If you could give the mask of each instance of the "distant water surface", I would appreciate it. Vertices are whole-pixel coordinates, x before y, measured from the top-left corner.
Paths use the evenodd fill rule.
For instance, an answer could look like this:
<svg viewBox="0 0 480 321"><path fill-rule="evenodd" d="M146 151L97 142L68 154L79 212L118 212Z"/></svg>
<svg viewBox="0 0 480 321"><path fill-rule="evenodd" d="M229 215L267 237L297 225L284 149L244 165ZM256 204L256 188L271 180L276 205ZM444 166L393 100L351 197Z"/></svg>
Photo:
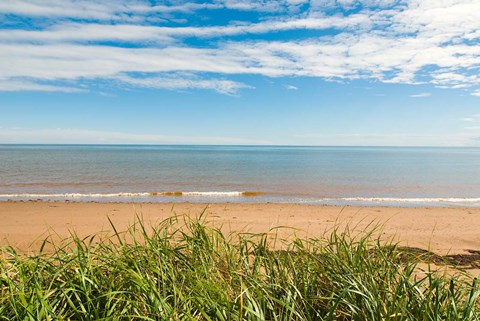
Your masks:
<svg viewBox="0 0 480 321"><path fill-rule="evenodd" d="M0 200L29 200L33 199L85 201L194 202L272 202L368 205L443 205L480 206L480 148L410 148L388 147L301 147L279 146L182 146L78 145L0 145Z"/></svg>

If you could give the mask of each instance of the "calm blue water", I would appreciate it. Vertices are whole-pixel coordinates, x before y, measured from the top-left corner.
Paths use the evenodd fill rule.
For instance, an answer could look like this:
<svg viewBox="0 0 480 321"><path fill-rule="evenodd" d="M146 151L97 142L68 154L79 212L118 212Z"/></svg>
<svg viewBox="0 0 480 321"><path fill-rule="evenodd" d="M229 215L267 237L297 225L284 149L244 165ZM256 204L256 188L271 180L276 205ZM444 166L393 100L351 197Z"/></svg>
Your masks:
<svg viewBox="0 0 480 321"><path fill-rule="evenodd" d="M17 199L124 201L157 202L181 201L204 202L280 202L336 204L427 205L457 205L480 206L480 148L407 148L385 147L326 147L230 146L138 146L58 145L0 145L0 200ZM173 196L167 192L184 192Z"/></svg>

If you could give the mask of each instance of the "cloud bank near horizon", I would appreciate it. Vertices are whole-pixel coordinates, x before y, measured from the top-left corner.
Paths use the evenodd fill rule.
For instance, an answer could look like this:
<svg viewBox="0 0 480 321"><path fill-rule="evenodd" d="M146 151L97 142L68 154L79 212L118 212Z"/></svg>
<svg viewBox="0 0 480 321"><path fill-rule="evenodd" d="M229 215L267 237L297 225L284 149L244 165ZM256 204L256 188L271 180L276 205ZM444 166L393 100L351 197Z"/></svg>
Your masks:
<svg viewBox="0 0 480 321"><path fill-rule="evenodd" d="M241 90L254 88L252 84L233 79L239 75L257 75L265 77L315 77L330 81L366 80L385 83L416 85L430 84L440 88L463 90L474 96L480 96L480 2L476 0L308 0L256 1L216 0L208 2L173 1L158 6L142 0L104 1L100 3L92 0L13 0L0 3L0 19L4 22L0 28L0 91L42 91L85 92L101 86L108 80L109 86L166 89L206 89L233 96ZM216 19L221 12L223 19Z"/></svg>

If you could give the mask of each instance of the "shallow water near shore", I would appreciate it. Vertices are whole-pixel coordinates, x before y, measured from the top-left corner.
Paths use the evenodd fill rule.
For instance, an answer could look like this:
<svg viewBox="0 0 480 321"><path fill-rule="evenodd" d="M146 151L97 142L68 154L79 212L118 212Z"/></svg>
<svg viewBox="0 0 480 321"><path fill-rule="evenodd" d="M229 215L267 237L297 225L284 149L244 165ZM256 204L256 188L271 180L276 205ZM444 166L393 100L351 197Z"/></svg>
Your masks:
<svg viewBox="0 0 480 321"><path fill-rule="evenodd" d="M480 148L411 148L389 147L303 147L281 146L195 146L177 145L173 146L105 145L0 145L0 200L37 200L127 202L261 202L362 205L425 206L480 206Z"/></svg>

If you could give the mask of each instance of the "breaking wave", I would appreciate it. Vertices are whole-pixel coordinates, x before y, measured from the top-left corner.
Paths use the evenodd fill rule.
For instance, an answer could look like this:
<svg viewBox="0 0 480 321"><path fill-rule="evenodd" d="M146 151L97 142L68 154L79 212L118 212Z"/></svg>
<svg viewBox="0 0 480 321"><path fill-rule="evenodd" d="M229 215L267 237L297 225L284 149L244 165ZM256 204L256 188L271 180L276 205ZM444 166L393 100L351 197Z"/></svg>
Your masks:
<svg viewBox="0 0 480 321"><path fill-rule="evenodd" d="M207 192L195 191L188 192L176 191L168 191L166 192L130 192L108 193L53 193L49 194L35 193L2 194L0 194L0 198L6 199L10 198L33 199L45 199L54 198L71 199L94 198L98 199L105 198L115 198L158 197L166 196L175 197L188 196L211 197L250 197L262 195L262 192L246 191L226 191L222 192L214 191Z"/></svg>
<svg viewBox="0 0 480 321"><path fill-rule="evenodd" d="M321 201L333 201L356 202L379 203L480 203L480 198L404 198L382 197L347 197L345 198L326 198Z"/></svg>
<svg viewBox="0 0 480 321"><path fill-rule="evenodd" d="M292 195L281 193L273 193L253 191L161 191L159 192L128 192L106 193L22 193L0 194L0 200L17 200L28 201L32 200L51 201L78 201L133 202L137 201L142 202L168 202L172 201L229 202L270 202L306 204L347 205L361 205L400 206L480 206L480 197L470 198L435 197L413 198L385 197L323 197Z"/></svg>

